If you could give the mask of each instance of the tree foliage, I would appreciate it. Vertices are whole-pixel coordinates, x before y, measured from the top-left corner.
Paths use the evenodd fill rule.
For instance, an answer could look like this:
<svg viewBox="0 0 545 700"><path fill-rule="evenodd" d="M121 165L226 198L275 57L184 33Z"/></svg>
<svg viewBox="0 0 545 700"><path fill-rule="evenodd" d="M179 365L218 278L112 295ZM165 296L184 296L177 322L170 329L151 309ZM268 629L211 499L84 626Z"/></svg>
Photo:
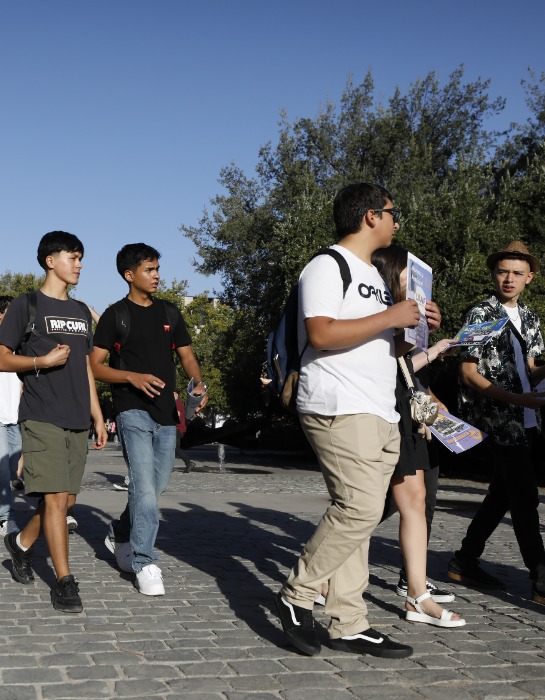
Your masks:
<svg viewBox="0 0 545 700"><path fill-rule="evenodd" d="M44 284L45 276L38 277L32 273L14 273L9 270L0 275L0 295L7 295L16 297L39 288Z"/></svg>
<svg viewBox="0 0 545 700"><path fill-rule="evenodd" d="M257 381L265 358L266 333L275 325L291 286L314 252L333 241L332 203L335 192L348 182L365 181L386 185L404 214L398 240L434 268L434 295L443 311L443 336L456 333L467 308L492 290L485 260L490 252L519 237L539 256L544 252L545 200L545 73L538 78L531 72L523 84L531 117L525 125L514 125L501 134L486 128L487 120L503 111L504 99L490 100L488 80L465 81L462 65L442 85L434 72L410 85L405 95L397 89L387 103L377 103L370 71L358 86L349 80L338 104L329 103L315 118L304 117L291 124L283 113L276 143L269 142L260 149L254 175L250 177L234 164L222 169L218 180L223 193L216 195L196 226L181 229L195 244L202 261L197 266L201 272L221 275L224 301L236 311L225 353L234 358L229 377L237 392L227 391L233 413L246 416L261 410ZM543 284L539 278L526 296L533 306L542 307Z"/></svg>

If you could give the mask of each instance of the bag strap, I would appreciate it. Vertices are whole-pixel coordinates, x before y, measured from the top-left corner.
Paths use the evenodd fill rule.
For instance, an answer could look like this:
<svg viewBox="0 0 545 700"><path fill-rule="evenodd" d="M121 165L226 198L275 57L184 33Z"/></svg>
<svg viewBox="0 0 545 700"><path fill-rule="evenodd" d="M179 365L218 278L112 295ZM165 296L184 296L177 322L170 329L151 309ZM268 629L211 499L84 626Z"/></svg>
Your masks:
<svg viewBox="0 0 545 700"><path fill-rule="evenodd" d="M404 356L400 356L397 360L408 388L410 391L414 392L415 388Z"/></svg>

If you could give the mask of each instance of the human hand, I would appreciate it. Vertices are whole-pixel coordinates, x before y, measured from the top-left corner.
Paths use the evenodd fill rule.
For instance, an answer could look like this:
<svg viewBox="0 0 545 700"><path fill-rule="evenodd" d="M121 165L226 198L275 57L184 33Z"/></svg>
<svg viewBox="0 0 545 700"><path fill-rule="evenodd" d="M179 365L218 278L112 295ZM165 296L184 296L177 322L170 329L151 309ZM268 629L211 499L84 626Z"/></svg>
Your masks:
<svg viewBox="0 0 545 700"><path fill-rule="evenodd" d="M147 396L151 398L154 398L160 394L162 389L165 387L165 383L160 379L150 374L145 374L133 372L129 372L127 377L130 384L131 384L136 388L140 390Z"/></svg>
<svg viewBox="0 0 545 700"><path fill-rule="evenodd" d="M70 346L63 344L58 344L56 348L52 349L48 354L35 358L34 364L37 369L48 368L65 365L68 360L70 353Z"/></svg>
<svg viewBox="0 0 545 700"><path fill-rule="evenodd" d="M419 306L415 300L405 300L392 305L386 312L391 318L392 328L399 328L414 327L418 326L420 318Z"/></svg>
<svg viewBox="0 0 545 700"><path fill-rule="evenodd" d="M515 403L515 405L523 406L523 407L531 409L538 409L545 406L545 392L528 392L524 393L518 394L513 395L518 399Z"/></svg>
<svg viewBox="0 0 545 700"><path fill-rule="evenodd" d="M92 445L93 449L103 449L107 443L108 435L104 422L105 421L95 421L94 425L95 427L96 436L97 436L95 441Z"/></svg>
<svg viewBox="0 0 545 700"><path fill-rule="evenodd" d="M442 318L441 313L439 308L435 302L430 300L426 302L425 307L425 313L430 333L435 331L439 329L441 325Z"/></svg>

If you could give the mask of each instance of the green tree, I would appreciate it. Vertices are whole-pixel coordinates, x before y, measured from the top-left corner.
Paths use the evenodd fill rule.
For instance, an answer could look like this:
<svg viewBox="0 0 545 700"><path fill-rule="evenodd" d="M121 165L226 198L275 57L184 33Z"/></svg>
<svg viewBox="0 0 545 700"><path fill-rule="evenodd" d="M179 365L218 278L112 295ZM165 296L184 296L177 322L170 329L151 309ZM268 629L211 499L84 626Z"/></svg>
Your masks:
<svg viewBox="0 0 545 700"><path fill-rule="evenodd" d="M231 329L229 352L236 352L240 368L233 367L233 383L237 388L236 415L247 416L261 410L257 381L264 361L267 332L275 325L290 288L302 268L317 249L333 242L332 201L336 190L346 183L364 180L387 185L405 214L401 241L437 269L438 296L446 307L445 328L450 333L459 327L461 312L487 284L483 262L496 234L489 224L494 215L493 181L485 156L495 145L499 135L485 130L486 119L502 110L503 100L489 101L487 81L464 82L462 66L441 86L434 72L410 86L405 96L398 89L386 105L375 104L373 80L369 72L359 86L349 81L338 106L330 103L316 118L302 118L291 125L283 114L276 146L269 143L260 149L255 177L249 177L234 165L221 169L219 183L224 192L211 200L211 207L195 227L182 227L182 231L194 241L202 261L197 267L201 272L221 275L226 302L240 313Z"/></svg>

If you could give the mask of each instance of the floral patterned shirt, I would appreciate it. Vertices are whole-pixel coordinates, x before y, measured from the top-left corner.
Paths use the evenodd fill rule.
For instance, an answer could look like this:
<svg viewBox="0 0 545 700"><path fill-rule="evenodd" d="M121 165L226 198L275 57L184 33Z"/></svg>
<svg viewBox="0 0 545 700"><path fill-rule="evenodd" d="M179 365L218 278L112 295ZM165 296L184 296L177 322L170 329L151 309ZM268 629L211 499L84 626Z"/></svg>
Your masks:
<svg viewBox="0 0 545 700"><path fill-rule="evenodd" d="M459 414L462 419L474 425L488 434L499 444L512 445L526 445L526 436L524 426L524 408L492 399L471 389L460 380L459 385ZM516 364L515 353L511 339L512 325L508 322L499 334L483 346L470 346L463 348L460 360L478 359L477 371L494 384L509 392L522 393L523 388ZM518 306L521 319L522 352L526 358L533 358L542 354L544 347L538 316L519 301ZM494 295L471 309L464 320L464 325L484 322L508 316L505 309ZM541 428L540 412L536 410L537 426ZM530 377L528 364L526 368Z"/></svg>

